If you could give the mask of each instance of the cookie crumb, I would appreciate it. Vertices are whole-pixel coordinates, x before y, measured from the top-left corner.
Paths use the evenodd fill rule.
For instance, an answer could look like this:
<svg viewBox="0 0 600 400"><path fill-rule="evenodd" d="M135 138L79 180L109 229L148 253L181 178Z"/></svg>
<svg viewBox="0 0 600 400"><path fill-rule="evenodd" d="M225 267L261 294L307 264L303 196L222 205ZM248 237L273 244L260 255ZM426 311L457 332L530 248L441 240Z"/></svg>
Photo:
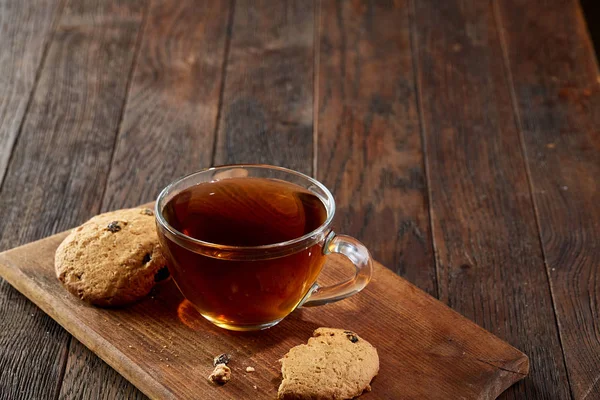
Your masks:
<svg viewBox="0 0 600 400"><path fill-rule="evenodd" d="M258 389L256 385L253 385L253 387L256 391Z"/></svg>
<svg viewBox="0 0 600 400"><path fill-rule="evenodd" d="M249 367L246 367L246 372L255 372L255 368L251 366L247 366Z"/></svg>
<svg viewBox="0 0 600 400"><path fill-rule="evenodd" d="M118 221L113 221L109 223L106 229L111 232L114 233L115 233L121 230L121 226L120 226Z"/></svg>
<svg viewBox="0 0 600 400"><path fill-rule="evenodd" d="M222 385L226 383L230 380L231 374L231 369L224 364L217 364L213 372L209 375L208 380L214 383Z"/></svg>
<svg viewBox="0 0 600 400"><path fill-rule="evenodd" d="M141 210L140 213L144 215L152 216L154 215L153 211L147 208L145 208Z"/></svg>
<svg viewBox="0 0 600 400"><path fill-rule="evenodd" d="M230 362L231 358L231 357L229 354L223 353L214 358L213 361L213 366L215 366L215 367L220 364L226 365Z"/></svg>

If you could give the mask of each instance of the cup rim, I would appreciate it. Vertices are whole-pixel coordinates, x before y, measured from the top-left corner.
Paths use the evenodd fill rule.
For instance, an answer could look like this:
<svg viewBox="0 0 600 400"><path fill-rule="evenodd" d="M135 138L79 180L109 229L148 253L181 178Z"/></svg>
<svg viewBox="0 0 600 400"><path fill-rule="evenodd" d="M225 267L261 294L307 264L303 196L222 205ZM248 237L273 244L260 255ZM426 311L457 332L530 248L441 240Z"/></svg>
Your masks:
<svg viewBox="0 0 600 400"><path fill-rule="evenodd" d="M320 235L330 226L335 214L336 208L334 197L327 187L317 180L303 173L287 168L265 164L253 164L228 164L201 169L183 176L173 181L161 190L155 202L154 208L156 219L161 226L178 239L182 239L192 244L217 250L230 252L247 251L266 251L290 247L298 244ZM226 245L209 242L194 238L183 233L176 229L166 221L160 208L161 201L168 195L173 187L186 180L194 176L210 171L214 171L233 168L242 168L265 169L276 170L298 176L306 180L315 185L325 193L329 204L323 204L327 212L327 217L325 221L314 230L299 237L289 240L265 245L253 246L240 246Z"/></svg>

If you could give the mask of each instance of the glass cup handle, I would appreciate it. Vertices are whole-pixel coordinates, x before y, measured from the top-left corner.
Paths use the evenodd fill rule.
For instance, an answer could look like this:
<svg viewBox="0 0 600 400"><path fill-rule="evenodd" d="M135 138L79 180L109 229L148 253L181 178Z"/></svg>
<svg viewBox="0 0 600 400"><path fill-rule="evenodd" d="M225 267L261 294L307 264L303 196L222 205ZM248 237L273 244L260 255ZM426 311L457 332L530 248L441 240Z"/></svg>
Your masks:
<svg viewBox="0 0 600 400"><path fill-rule="evenodd" d="M327 235L323 248L323 253L326 255L332 253L340 253L349 259L354 265L356 269L355 276L345 281L333 285L321 287L318 283L315 283L312 290L302 306L305 307L317 306L341 300L351 296L361 291L368 284L371 279L373 268L373 263L372 258L367 248L359 241L347 235L337 235L332 231Z"/></svg>

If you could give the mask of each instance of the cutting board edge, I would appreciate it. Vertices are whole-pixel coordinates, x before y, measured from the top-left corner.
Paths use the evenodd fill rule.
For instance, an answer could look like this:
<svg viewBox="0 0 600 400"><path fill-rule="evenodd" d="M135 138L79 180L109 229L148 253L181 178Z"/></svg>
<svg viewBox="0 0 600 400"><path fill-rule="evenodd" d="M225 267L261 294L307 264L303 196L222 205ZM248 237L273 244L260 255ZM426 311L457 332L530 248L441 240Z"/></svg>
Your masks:
<svg viewBox="0 0 600 400"><path fill-rule="evenodd" d="M398 275L378 262L375 262L375 267L391 278L389 279L400 279L413 290L425 293L429 300L441 304L445 310L475 327L481 332L493 340L503 344L508 348L512 349L515 354L515 358L508 359L504 365L498 365L490 361L484 360L479 361L493 366L499 370L512 373L518 375L523 375L522 379L528 375L530 366L529 357L520 350L505 340L494 334L475 322L461 314L443 302L425 292L409 281ZM515 365L518 368L510 368Z"/></svg>

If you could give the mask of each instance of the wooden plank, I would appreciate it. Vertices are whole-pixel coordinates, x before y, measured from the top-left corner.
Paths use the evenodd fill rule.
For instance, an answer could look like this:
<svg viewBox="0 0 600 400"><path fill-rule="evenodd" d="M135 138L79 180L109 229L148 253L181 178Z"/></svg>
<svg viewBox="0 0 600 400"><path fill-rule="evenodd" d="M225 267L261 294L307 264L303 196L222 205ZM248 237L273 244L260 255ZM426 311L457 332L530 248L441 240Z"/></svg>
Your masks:
<svg viewBox="0 0 600 400"><path fill-rule="evenodd" d="M60 12L60 0L46 0L38 1L34 8L26 2L15 0L0 1L0 72L0 131L0 187L3 181L10 156L24 118L37 79L37 75L44 58L44 51L52 34L54 22Z"/></svg>
<svg viewBox="0 0 600 400"><path fill-rule="evenodd" d="M60 392L57 399L87 399L91 400L100 399L125 399L129 400L138 399L146 399L147 397L115 370L109 366L75 338L72 338L68 351L64 377Z"/></svg>
<svg viewBox="0 0 600 400"><path fill-rule="evenodd" d="M414 1L414 41L418 57L418 82L429 175L430 200L440 299L455 309L527 353L532 363L532 376L509 390L505 398L570 398L569 388L546 274L531 199L524 160L521 155L519 135L511 102L509 85L503 65L502 51L492 9L493 2L467 1Z"/></svg>
<svg viewBox="0 0 600 400"><path fill-rule="evenodd" d="M127 74L121 73L131 69L137 34L141 23L141 1L128 2L108 1L100 2L89 0L68 2L54 35L27 115L0 193L0 218L3 228L0 247L4 249L51 234L82 222L98 212L125 96ZM11 306L3 311L3 321L0 351L0 386L9 399L57 398L64 371L69 335L27 301L2 284L2 305ZM32 329L32 322L23 321L23 309L37 316L35 323L41 329Z"/></svg>
<svg viewBox="0 0 600 400"><path fill-rule="evenodd" d="M577 399L589 399L600 398L600 332L598 328L600 317L600 249L598 239L600 235L600 187L600 74L579 5L577 1L547 1L542 9L533 10L527 1L506 0L497 2L498 17L505 43L506 57L511 72L514 100L524 144L546 263L550 280L573 397Z"/></svg>
<svg viewBox="0 0 600 400"><path fill-rule="evenodd" d="M214 160L216 164L243 163L267 163L291 168L308 174L312 173L313 129L313 52L314 6L312 1L297 0L274 2L266 0L255 1L242 0L236 1L230 48L227 60L226 74Z"/></svg>
<svg viewBox="0 0 600 400"><path fill-rule="evenodd" d="M215 136L224 58L231 6L229 2L160 0L153 2L149 12L148 20L117 143L102 209L107 210L132 206L155 199L161 189L178 177L210 166Z"/></svg>
<svg viewBox="0 0 600 400"><path fill-rule="evenodd" d="M70 335L40 309L7 283L4 279L0 279L0 326L1 330L0 339L0 399L34 399L55 398L61 385L63 367L66 361L67 347Z"/></svg>
<svg viewBox="0 0 600 400"><path fill-rule="evenodd" d="M416 98L407 1L387 2L342 2L326 1L322 3L321 16L318 86L318 176L334 193L338 209L337 230L354 236L363 241L378 260L431 294L436 294L435 271L432 250L420 129Z"/></svg>
<svg viewBox="0 0 600 400"><path fill-rule="evenodd" d="M377 263L372 281L363 292L346 300L330 305L298 310L275 327L264 331L247 334L225 331L204 320L181 295L172 281L159 286L155 295L128 307L117 309L103 309L87 305L67 292L55 277L52 256L66 233L0 254L0 274L56 319L74 335L152 398L164 400L179 398L234 399L274 399L280 380L280 359L291 347L306 341L316 327L328 326L354 330L378 349L381 370L372 385L373 391L360 397L366 399L493 399L507 387L524 376L528 370L528 359L523 354ZM223 352L232 353L232 380L224 386L211 385L206 378L212 369L213 356ZM328 279L340 279L348 267L333 258L324 271ZM245 366L255 366L256 372L246 374Z"/></svg>
<svg viewBox="0 0 600 400"><path fill-rule="evenodd" d="M35 8L22 1L0 1L0 84L0 187L1 187L12 150L21 126L37 80L37 75L44 58L44 53L53 30L53 24L60 12L59 0L38 1ZM58 325L0 278L0 346L4 351L0 350L0 397L8 396L17 399L16 389L25 387L29 384L26 370L31 367L36 368L34 374L40 378L34 385L30 386L27 396L41 397L45 394L52 395L56 392L60 379L61 367L41 371L40 369L51 366L56 359L64 358L64 349L68 336ZM13 343L38 343L40 346L27 346L17 353ZM34 355L42 360L34 365L26 360L33 359Z"/></svg>
<svg viewBox="0 0 600 400"><path fill-rule="evenodd" d="M102 205L103 210L129 207L154 199L162 188L177 177L210 165L216 128L216 122L230 12L230 5L226 2L218 2L189 0L181 1L162 0L153 2L150 7L120 131L117 140L110 173ZM69 350L69 359L61 394L65 398L146 398L143 394L78 341L73 340Z"/></svg>
<svg viewBox="0 0 600 400"><path fill-rule="evenodd" d="M50 48L46 63L23 128L22 137L15 149L0 196L0 216L4 226L11 226L11 231L5 231L0 241L0 247L6 248L51 234L62 228L77 225L98 212L125 96L127 75L115 71L129 70L132 62L136 36L141 22L141 1L120 5L110 1L102 3L90 0L67 5Z"/></svg>

